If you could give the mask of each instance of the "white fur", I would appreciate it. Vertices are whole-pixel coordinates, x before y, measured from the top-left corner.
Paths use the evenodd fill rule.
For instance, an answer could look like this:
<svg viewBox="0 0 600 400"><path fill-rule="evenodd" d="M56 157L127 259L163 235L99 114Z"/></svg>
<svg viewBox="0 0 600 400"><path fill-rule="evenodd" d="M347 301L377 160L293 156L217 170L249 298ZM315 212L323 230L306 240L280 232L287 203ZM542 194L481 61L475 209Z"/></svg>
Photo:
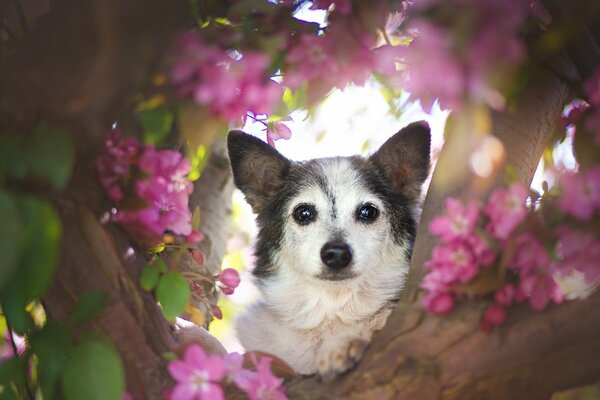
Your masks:
<svg viewBox="0 0 600 400"><path fill-rule="evenodd" d="M277 355L302 374L341 372L354 365L346 360L338 361L338 349L352 348L353 339L369 341L374 330L380 329L389 315L389 303L397 297L399 289L403 286L408 268L407 249L394 241L390 219L381 200L368 190L347 158L321 159L322 176L328 181L329 194L317 186L310 186L289 202L288 213L281 249L275 257L276 274L258 283L264 299L249 308L236 322L236 329L243 346L248 350L258 350ZM318 276L327 268L320 259L320 249L337 234L353 249L353 261L349 267L354 274L352 278L340 281L324 280ZM318 214L315 222L302 226L294 222L292 215L294 208L301 203L314 203ZM371 202L381 213L373 223L367 225L355 220L356 207ZM332 216L331 196L335 198L336 218Z"/></svg>

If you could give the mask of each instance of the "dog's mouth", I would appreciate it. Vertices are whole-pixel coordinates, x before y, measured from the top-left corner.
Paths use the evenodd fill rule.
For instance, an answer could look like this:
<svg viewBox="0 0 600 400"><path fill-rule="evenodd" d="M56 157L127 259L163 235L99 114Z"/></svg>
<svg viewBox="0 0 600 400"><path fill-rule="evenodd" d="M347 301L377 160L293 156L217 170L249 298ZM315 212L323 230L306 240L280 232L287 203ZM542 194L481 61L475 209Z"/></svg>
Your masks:
<svg viewBox="0 0 600 400"><path fill-rule="evenodd" d="M342 281L349 280L354 278L358 275L351 271L325 271L318 275L317 276L318 279L330 281Z"/></svg>

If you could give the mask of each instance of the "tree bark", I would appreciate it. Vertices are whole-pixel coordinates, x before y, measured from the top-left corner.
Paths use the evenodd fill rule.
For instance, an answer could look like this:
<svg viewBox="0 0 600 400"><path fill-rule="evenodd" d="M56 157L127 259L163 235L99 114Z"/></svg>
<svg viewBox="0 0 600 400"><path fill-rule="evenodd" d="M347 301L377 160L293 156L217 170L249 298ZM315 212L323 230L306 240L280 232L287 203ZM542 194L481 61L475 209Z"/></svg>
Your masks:
<svg viewBox="0 0 600 400"><path fill-rule="evenodd" d="M600 362L597 355L600 350L600 318L596 310L600 305L600 293L596 293L586 300L551 306L542 313L534 313L526 306L510 308L508 322L488 335L479 328L479 319L484 305L473 302L465 302L448 316L438 317L425 314L419 304L401 304L382 331L376 335L365 357L358 365L357 369L330 385L323 384L313 378L294 381L287 385L290 399L446 399L450 400L489 399L540 400L549 398L554 392L596 381L600 375Z"/></svg>

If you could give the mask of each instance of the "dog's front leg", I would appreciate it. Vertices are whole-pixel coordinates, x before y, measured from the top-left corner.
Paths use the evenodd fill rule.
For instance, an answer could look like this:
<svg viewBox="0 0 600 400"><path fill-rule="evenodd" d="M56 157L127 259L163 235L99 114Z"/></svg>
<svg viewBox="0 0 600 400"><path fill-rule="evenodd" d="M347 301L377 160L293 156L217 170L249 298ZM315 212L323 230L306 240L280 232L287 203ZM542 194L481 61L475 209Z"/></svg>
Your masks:
<svg viewBox="0 0 600 400"><path fill-rule="evenodd" d="M363 334L355 333L349 333L333 336L325 339L317 354L317 371L321 379L326 382L330 381L354 367L361 358L369 343L371 334L364 332L360 332Z"/></svg>

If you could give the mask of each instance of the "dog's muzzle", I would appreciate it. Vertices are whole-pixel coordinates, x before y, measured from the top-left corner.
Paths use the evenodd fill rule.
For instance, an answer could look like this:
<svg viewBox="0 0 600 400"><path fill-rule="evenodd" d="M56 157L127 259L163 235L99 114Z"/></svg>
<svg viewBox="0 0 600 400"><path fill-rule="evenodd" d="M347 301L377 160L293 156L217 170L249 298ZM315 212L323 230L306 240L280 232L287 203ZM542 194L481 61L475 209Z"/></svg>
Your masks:
<svg viewBox="0 0 600 400"><path fill-rule="evenodd" d="M321 259L326 266L332 269L338 270L343 268L349 265L352 259L352 251L349 245L342 242L333 241L325 244L322 248L320 253Z"/></svg>

